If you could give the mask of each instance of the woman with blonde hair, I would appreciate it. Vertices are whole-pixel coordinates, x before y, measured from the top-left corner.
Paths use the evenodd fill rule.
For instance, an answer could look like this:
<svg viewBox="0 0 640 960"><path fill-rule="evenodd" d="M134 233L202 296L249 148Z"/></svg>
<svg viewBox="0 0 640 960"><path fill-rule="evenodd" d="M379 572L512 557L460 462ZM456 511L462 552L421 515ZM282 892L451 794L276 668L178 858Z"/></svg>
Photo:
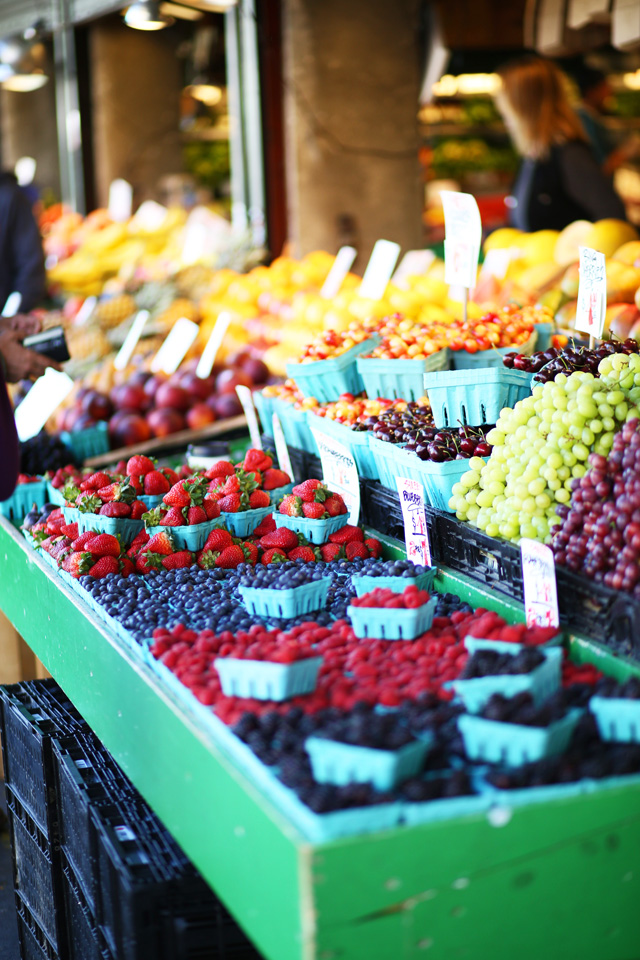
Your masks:
<svg viewBox="0 0 640 960"><path fill-rule="evenodd" d="M566 77L553 62L535 56L527 56L507 64L497 71L502 83L496 97L496 102L516 147L523 158L512 192L510 215L511 224L520 230L561 229L578 218L593 221L606 218L626 219L624 205L594 158L579 118L571 106L568 98Z"/></svg>

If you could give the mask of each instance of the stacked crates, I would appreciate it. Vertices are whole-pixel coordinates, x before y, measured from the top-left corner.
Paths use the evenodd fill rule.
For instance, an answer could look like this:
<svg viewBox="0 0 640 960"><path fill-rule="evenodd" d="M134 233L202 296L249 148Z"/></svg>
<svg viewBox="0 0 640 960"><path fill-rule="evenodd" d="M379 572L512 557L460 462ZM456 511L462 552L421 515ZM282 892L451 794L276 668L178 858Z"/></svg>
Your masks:
<svg viewBox="0 0 640 960"><path fill-rule="evenodd" d="M177 960L261 960L258 953L54 681L46 680L0 688L0 722L14 867L15 893L22 960Z"/></svg>

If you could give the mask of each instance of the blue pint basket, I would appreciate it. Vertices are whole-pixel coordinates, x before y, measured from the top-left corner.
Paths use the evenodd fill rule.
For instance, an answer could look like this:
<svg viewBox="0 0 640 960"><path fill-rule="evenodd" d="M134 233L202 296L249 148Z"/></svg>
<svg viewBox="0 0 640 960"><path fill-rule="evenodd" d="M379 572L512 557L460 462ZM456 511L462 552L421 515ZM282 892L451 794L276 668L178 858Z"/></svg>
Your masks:
<svg viewBox="0 0 640 960"><path fill-rule="evenodd" d="M30 483L18 484L11 496L5 500L0 502L0 513L5 517L15 522L21 522L34 505L42 509L47 501L47 483L43 479Z"/></svg>
<svg viewBox="0 0 640 960"><path fill-rule="evenodd" d="M309 429L307 411L298 409L292 403L276 398L272 401L272 412L277 413L280 420L287 445L296 449L300 449L310 453L315 453L315 443ZM271 435L270 431L266 430L267 435Z"/></svg>
<svg viewBox="0 0 640 960"><path fill-rule="evenodd" d="M569 711L565 717L547 727L534 727L490 720L471 714L464 714L458 718L458 728L463 738L466 753L470 760L481 760L493 763L504 763L509 766L517 766L563 753L568 746L575 727L583 711L578 709Z"/></svg>
<svg viewBox="0 0 640 960"><path fill-rule="evenodd" d="M417 400L424 395L424 376L427 372L448 369L450 361L449 350L443 349L422 360L410 359L394 359L360 356L357 361L357 368L369 398L402 399L408 401Z"/></svg>
<svg viewBox="0 0 640 960"><path fill-rule="evenodd" d="M144 527L143 521L126 518L109 517L98 514L78 512L78 515L69 520L68 523L78 522L79 534L93 529L99 533L105 533L120 537L125 547L130 545L137 535ZM163 528L168 530L172 530L177 528ZM68 508L64 508L66 520L66 512Z"/></svg>
<svg viewBox="0 0 640 960"><path fill-rule="evenodd" d="M334 420L309 413L308 423L309 427L337 440L349 450L356 464L359 476L368 479L378 479L378 474L375 459L369 445L369 431L355 431L346 425ZM318 454L314 438L314 445Z"/></svg>
<svg viewBox="0 0 640 960"><path fill-rule="evenodd" d="M255 391L252 396L257 411L259 416L263 434L269 437L273 436L272 423L272 417L274 410L275 397L268 397L264 395L262 391Z"/></svg>
<svg viewBox="0 0 640 960"><path fill-rule="evenodd" d="M138 495L136 499L142 502L146 505L149 510L151 510L160 505L163 501L163 495L144 495L140 494L142 495Z"/></svg>
<svg viewBox="0 0 640 960"><path fill-rule="evenodd" d="M377 588L385 588L401 593L409 586L415 586L422 590L432 591L437 571L435 567L422 574L412 577L395 576L391 575L377 577L365 574L352 573L352 585L358 597L370 592Z"/></svg>
<svg viewBox="0 0 640 960"><path fill-rule="evenodd" d="M60 433L60 439L71 451L75 459L82 461L88 458L101 455L108 452L110 448L108 432L108 423L99 421L95 426L76 431L69 432L65 431Z"/></svg>
<svg viewBox="0 0 640 960"><path fill-rule="evenodd" d="M356 637L364 639L369 637L378 639L393 640L413 640L428 631L432 625L437 601L434 596L423 606L411 609L400 608L396 609L354 606L350 604L347 609L347 616L351 623Z"/></svg>
<svg viewBox="0 0 640 960"><path fill-rule="evenodd" d="M247 660L227 657L214 659L214 665L220 677L223 693L228 696L265 700L282 701L298 696L311 693L315 690L319 670L322 663L322 657L313 657L286 664L265 661Z"/></svg>
<svg viewBox="0 0 640 960"><path fill-rule="evenodd" d="M640 742L640 701L628 698L609 698L597 696L592 696L589 702L589 709L596 719L601 738L608 741L629 742Z"/></svg>
<svg viewBox="0 0 640 960"><path fill-rule="evenodd" d="M415 454L404 450L403 445L393 444L385 444L391 449L384 452L392 462L395 476L399 476L417 480L424 486L426 500L431 507L450 513L455 513L448 505L452 495L452 488L469 469L469 459L464 459L447 461L439 463L420 460Z"/></svg>
<svg viewBox="0 0 640 960"><path fill-rule="evenodd" d="M506 354L515 352L529 356L533 353L537 342L537 335L535 328L528 340L521 344L500 348L495 347L475 353L470 353L464 350L452 351L452 366L454 370L494 367L503 368L503 359Z"/></svg>
<svg viewBox="0 0 640 960"><path fill-rule="evenodd" d="M349 515L345 514L322 520L316 520L303 517L290 517L275 511L273 515L277 528L285 527L303 535L311 544L320 545L326 542L330 534L340 529L349 523Z"/></svg>
<svg viewBox="0 0 640 960"><path fill-rule="evenodd" d="M556 326L551 322L547 322L543 323L535 323L534 326L537 336L536 345L536 351L545 351L551 346L552 338L556 332Z"/></svg>
<svg viewBox="0 0 640 960"><path fill-rule="evenodd" d="M287 589L280 589L240 586L239 590L243 603L249 612L262 617L289 619L324 608L331 583L331 577L325 577L320 580Z"/></svg>
<svg viewBox="0 0 640 960"><path fill-rule="evenodd" d="M367 353L380 343L380 337L376 334L337 356L327 360L315 360L310 363L288 363L286 368L288 377L295 381L302 395L306 397L314 397L322 403L328 403L332 400L337 400L341 393L352 393L356 395L362 392L365 388L356 364L358 358L362 353Z"/></svg>
<svg viewBox="0 0 640 960"><path fill-rule="evenodd" d="M371 783L378 791L388 791L402 781L417 775L422 769L430 744L424 740L411 742L396 751L354 745L317 736L310 736L305 741L305 749L310 757L314 780L320 783L328 783L341 786L353 783Z"/></svg>
<svg viewBox="0 0 640 960"><path fill-rule="evenodd" d="M47 481L47 501L58 506L64 506L65 502L65 499L61 489L53 487L50 481Z"/></svg>
<svg viewBox="0 0 640 960"><path fill-rule="evenodd" d="M195 552L202 549L211 531L225 525L226 519L231 514L221 514L221 516L206 522L192 525L174 526L159 525L153 526L144 525L146 532L151 536L161 532L169 533L174 539L176 546L179 550L189 550ZM137 521L124 521L128 522L139 522Z"/></svg>
<svg viewBox="0 0 640 960"><path fill-rule="evenodd" d="M536 706L540 705L559 689L561 680L561 665L564 651L559 647L539 648L545 659L543 663L528 674L487 676L478 678L454 680L446 686L452 689L470 713L479 713L491 696L497 693L509 698L525 691L530 693ZM522 647L518 644L510 645L513 649L503 650L507 643L494 648L491 641L485 641L475 649L492 649L516 655Z"/></svg>
<svg viewBox="0 0 640 960"><path fill-rule="evenodd" d="M285 496L291 493L293 489L294 483L292 483L267 491L270 497L272 504L276 504Z"/></svg>
<svg viewBox="0 0 640 960"><path fill-rule="evenodd" d="M461 425L476 426L495 423L504 407L512 407L520 400L530 395L532 374L503 367L497 368L444 371L425 374L424 387L429 399L435 424L438 429L449 427L454 428Z"/></svg>
<svg viewBox="0 0 640 960"><path fill-rule="evenodd" d="M378 439L372 432L368 432L368 438L369 448L372 455L375 466L377 478L382 485L397 494L398 490L395 477L401 475L396 471L395 460L392 454L392 448L397 446L389 441L385 441Z"/></svg>
<svg viewBox="0 0 640 960"><path fill-rule="evenodd" d="M243 538L251 535L256 528L272 511L272 506L247 510L234 513L222 512L220 519L220 525L224 524L227 528L234 536Z"/></svg>

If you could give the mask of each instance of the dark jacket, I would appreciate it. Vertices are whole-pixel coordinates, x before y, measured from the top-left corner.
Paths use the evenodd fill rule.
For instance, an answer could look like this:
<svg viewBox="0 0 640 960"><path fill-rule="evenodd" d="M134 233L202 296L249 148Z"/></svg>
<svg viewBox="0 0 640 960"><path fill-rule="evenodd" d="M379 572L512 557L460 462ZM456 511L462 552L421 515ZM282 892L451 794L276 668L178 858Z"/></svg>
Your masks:
<svg viewBox="0 0 640 960"><path fill-rule="evenodd" d="M592 221L608 218L626 219L624 204L614 189L609 179L603 174L588 145L581 141L572 141L552 148L549 158L542 160L525 159L521 166L512 192L515 203L510 215L511 225L526 232L548 229L561 230L571 222L581 219Z"/></svg>
<svg viewBox="0 0 640 960"><path fill-rule="evenodd" d="M12 173L0 173L0 312L11 292L18 291L22 296L20 312L28 312L44 298L46 280L42 245L39 231L28 200Z"/></svg>
<svg viewBox="0 0 640 960"><path fill-rule="evenodd" d="M13 409L7 391L2 370L0 365L0 501L7 499L12 493L15 487L19 469L19 448Z"/></svg>

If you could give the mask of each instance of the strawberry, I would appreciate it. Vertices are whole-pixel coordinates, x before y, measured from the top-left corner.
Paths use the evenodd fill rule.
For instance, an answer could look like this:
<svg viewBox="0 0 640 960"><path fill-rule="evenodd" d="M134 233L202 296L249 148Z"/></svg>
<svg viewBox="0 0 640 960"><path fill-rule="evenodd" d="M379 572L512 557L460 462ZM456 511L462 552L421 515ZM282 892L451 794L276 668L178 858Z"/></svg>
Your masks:
<svg viewBox="0 0 640 960"><path fill-rule="evenodd" d="M194 554L190 551L186 550L182 550L167 556L162 559L162 565L168 570L187 568L193 565L194 561Z"/></svg>
<svg viewBox="0 0 640 960"><path fill-rule="evenodd" d="M279 512L284 515L289 516L298 517L302 516L302 500L297 496L292 494L283 498L279 506Z"/></svg>
<svg viewBox="0 0 640 960"><path fill-rule="evenodd" d="M274 468L268 468L263 475L263 489L269 491L287 485L291 482L291 479L285 471Z"/></svg>
<svg viewBox="0 0 640 960"><path fill-rule="evenodd" d="M136 556L135 565L136 571L143 574L147 574L162 569L162 562L163 558L161 555L153 553L149 551L143 551Z"/></svg>
<svg viewBox="0 0 640 960"><path fill-rule="evenodd" d="M210 499L208 494L203 501L203 508L206 514L207 519L210 520L215 519L220 516L221 510L219 504L216 500Z"/></svg>
<svg viewBox="0 0 640 960"><path fill-rule="evenodd" d="M97 513L104 502L97 496L87 493L80 493L75 500L75 506L83 513ZM51 522L51 517L49 519Z"/></svg>
<svg viewBox="0 0 640 960"><path fill-rule="evenodd" d="M259 538L269 533L273 532L276 528L275 521L272 514L268 514L253 531L253 536L257 536Z"/></svg>
<svg viewBox="0 0 640 960"><path fill-rule="evenodd" d="M48 551L51 557L57 560L59 565L63 562L66 557L72 553L69 538L62 538L55 543L49 551Z"/></svg>
<svg viewBox="0 0 640 960"><path fill-rule="evenodd" d="M259 554L258 546L254 543L246 541L241 546L245 558L245 562L255 566L258 560Z"/></svg>
<svg viewBox="0 0 640 960"><path fill-rule="evenodd" d="M288 560L301 560L305 562L314 562L318 560L316 553L311 546L300 546L295 548L288 553Z"/></svg>
<svg viewBox="0 0 640 960"><path fill-rule="evenodd" d="M76 552L83 551L86 549L86 544L97 536L95 531L86 531L78 536L71 544L72 550Z"/></svg>
<svg viewBox="0 0 640 960"><path fill-rule="evenodd" d="M91 491L95 491L110 484L112 481L110 476L105 472L102 471L91 474L81 481L80 485L80 489L82 492Z"/></svg>
<svg viewBox="0 0 640 960"><path fill-rule="evenodd" d="M189 493L185 488L185 481L180 481L172 486L162 499L164 503L171 507L182 508L191 505L191 498Z"/></svg>
<svg viewBox="0 0 640 960"><path fill-rule="evenodd" d="M205 476L208 480L212 480L220 478L224 478L235 474L235 469L232 463L228 461L220 461L214 464L205 472Z"/></svg>
<svg viewBox="0 0 640 960"><path fill-rule="evenodd" d="M215 562L220 552L204 548L197 553L197 564L200 568L206 570L215 568Z"/></svg>
<svg viewBox="0 0 640 960"><path fill-rule="evenodd" d="M165 526L185 526L185 519L181 510L176 507L171 507L163 516L160 522Z"/></svg>
<svg viewBox="0 0 640 960"><path fill-rule="evenodd" d="M128 478L129 482L133 488L136 496L144 494L144 487L143 478L133 476Z"/></svg>
<svg viewBox="0 0 640 960"><path fill-rule="evenodd" d="M76 551L69 554L62 563L62 569L68 573L74 578L79 579L82 575L86 574L94 562L92 555L87 552L83 552Z"/></svg>
<svg viewBox="0 0 640 960"><path fill-rule="evenodd" d="M103 504L97 513L104 516L120 518L126 518L130 517L131 511L131 507L129 504L118 501L111 501Z"/></svg>
<svg viewBox="0 0 640 960"><path fill-rule="evenodd" d="M271 501L268 493L263 490L256 490L249 495L249 509L256 509L270 506Z"/></svg>
<svg viewBox="0 0 640 960"><path fill-rule="evenodd" d="M346 543L346 559L350 561L359 558L367 558L370 556L369 551L363 542L357 541L352 541Z"/></svg>
<svg viewBox="0 0 640 960"><path fill-rule="evenodd" d="M271 457L263 451L255 448L251 448L246 451L243 463L243 467L245 471L250 471L255 470L264 471L272 467L273 461Z"/></svg>
<svg viewBox="0 0 640 960"><path fill-rule="evenodd" d="M235 569L241 563L246 562L245 554L239 545L233 544L227 547L220 553L215 562L216 567L224 569Z"/></svg>
<svg viewBox="0 0 640 960"><path fill-rule="evenodd" d="M105 533L96 535L85 543L84 549L97 557L110 556L115 558L119 557L122 550L121 543L116 537Z"/></svg>
<svg viewBox="0 0 640 960"><path fill-rule="evenodd" d="M125 578L134 573L135 573L135 566L133 562L126 556L120 559L120 572L121 576Z"/></svg>
<svg viewBox="0 0 640 960"><path fill-rule="evenodd" d="M300 498L305 502L322 502L329 496L329 492L327 488L320 480L313 479L309 479L293 487L293 494Z"/></svg>
<svg viewBox="0 0 640 960"><path fill-rule="evenodd" d="M346 507L342 498L334 494L328 498L324 503L324 507L327 513L330 517L337 516L346 513Z"/></svg>
<svg viewBox="0 0 640 960"><path fill-rule="evenodd" d="M72 524L66 524L61 527L61 533L73 541L79 536L78 523L76 522Z"/></svg>
<svg viewBox="0 0 640 960"><path fill-rule="evenodd" d="M149 551L158 554L166 556L174 552L175 548L175 542L173 536L166 531L162 531L154 535L149 539L145 547L145 551Z"/></svg>
<svg viewBox="0 0 640 960"><path fill-rule="evenodd" d="M175 485L179 480L178 473L177 475L176 471L169 467L165 467L161 469L161 471L167 479L171 485Z"/></svg>
<svg viewBox="0 0 640 960"><path fill-rule="evenodd" d="M153 470L144 475L144 494L148 496L154 496L163 495L170 491L170 483L164 474L157 470Z"/></svg>
<svg viewBox="0 0 640 960"><path fill-rule="evenodd" d="M263 549L278 548L284 551L292 550L300 545L298 535L293 531L287 528L282 527L262 537L260 541L260 545Z"/></svg>
<svg viewBox="0 0 640 960"><path fill-rule="evenodd" d="M216 528L210 532L202 549L204 550L221 551L228 546L233 545L233 539L230 533L224 528Z"/></svg>
<svg viewBox="0 0 640 960"><path fill-rule="evenodd" d="M347 524L338 530L328 536L331 543L344 544L355 541L364 542L364 534L361 528Z"/></svg>
<svg viewBox="0 0 640 960"><path fill-rule="evenodd" d="M118 462L115 468L115 473L119 475L126 475L127 460L122 459L118 461Z"/></svg>
<svg viewBox="0 0 640 960"><path fill-rule="evenodd" d="M223 497L217 502L222 512L236 513L244 509L243 504L243 495L237 492Z"/></svg>
<svg viewBox="0 0 640 960"><path fill-rule="evenodd" d="M202 506L191 506L187 512L187 525L196 525L207 521L207 515Z"/></svg>
<svg viewBox="0 0 640 960"><path fill-rule="evenodd" d="M280 548L272 548L265 551L261 559L261 563L266 566L272 563L279 563L287 560L287 556Z"/></svg>
<svg viewBox="0 0 640 960"><path fill-rule="evenodd" d="M344 556L344 551L341 545L333 543L325 543L319 547L321 557L323 561L328 563L340 559Z"/></svg>
<svg viewBox="0 0 640 960"><path fill-rule="evenodd" d="M97 490L97 495L103 502L120 501L130 504L136 498L136 492L134 487L129 478L121 483L112 483Z"/></svg>
<svg viewBox="0 0 640 960"><path fill-rule="evenodd" d="M326 517L326 512L323 503L317 502L303 502L302 509L305 518L318 520Z"/></svg>
<svg viewBox="0 0 640 960"><path fill-rule="evenodd" d="M235 473L234 474L226 478L222 486L222 492L226 495L241 491L241 481L239 476Z"/></svg>
<svg viewBox="0 0 640 960"><path fill-rule="evenodd" d="M109 574L120 573L120 565L118 560L112 556L108 555L106 556L101 556L97 562L93 564L88 571L89 575L95 578L103 578Z"/></svg>
<svg viewBox="0 0 640 960"><path fill-rule="evenodd" d="M381 542L375 538L368 538L363 541L368 548L371 556L375 558L379 558L381 554L382 546Z"/></svg>
<svg viewBox="0 0 640 960"><path fill-rule="evenodd" d="M148 509L146 505L143 501L139 500L134 500L131 505L131 519L141 519Z"/></svg>
<svg viewBox="0 0 640 960"><path fill-rule="evenodd" d="M126 474L129 476L142 477L155 470L155 463L149 458L142 455L134 455L129 460L126 466Z"/></svg>
<svg viewBox="0 0 640 960"><path fill-rule="evenodd" d="M136 552L140 551L149 541L150 538L148 533L144 530L141 530L136 536L133 541L129 549L130 550L135 549ZM126 554L130 555L128 550Z"/></svg>

